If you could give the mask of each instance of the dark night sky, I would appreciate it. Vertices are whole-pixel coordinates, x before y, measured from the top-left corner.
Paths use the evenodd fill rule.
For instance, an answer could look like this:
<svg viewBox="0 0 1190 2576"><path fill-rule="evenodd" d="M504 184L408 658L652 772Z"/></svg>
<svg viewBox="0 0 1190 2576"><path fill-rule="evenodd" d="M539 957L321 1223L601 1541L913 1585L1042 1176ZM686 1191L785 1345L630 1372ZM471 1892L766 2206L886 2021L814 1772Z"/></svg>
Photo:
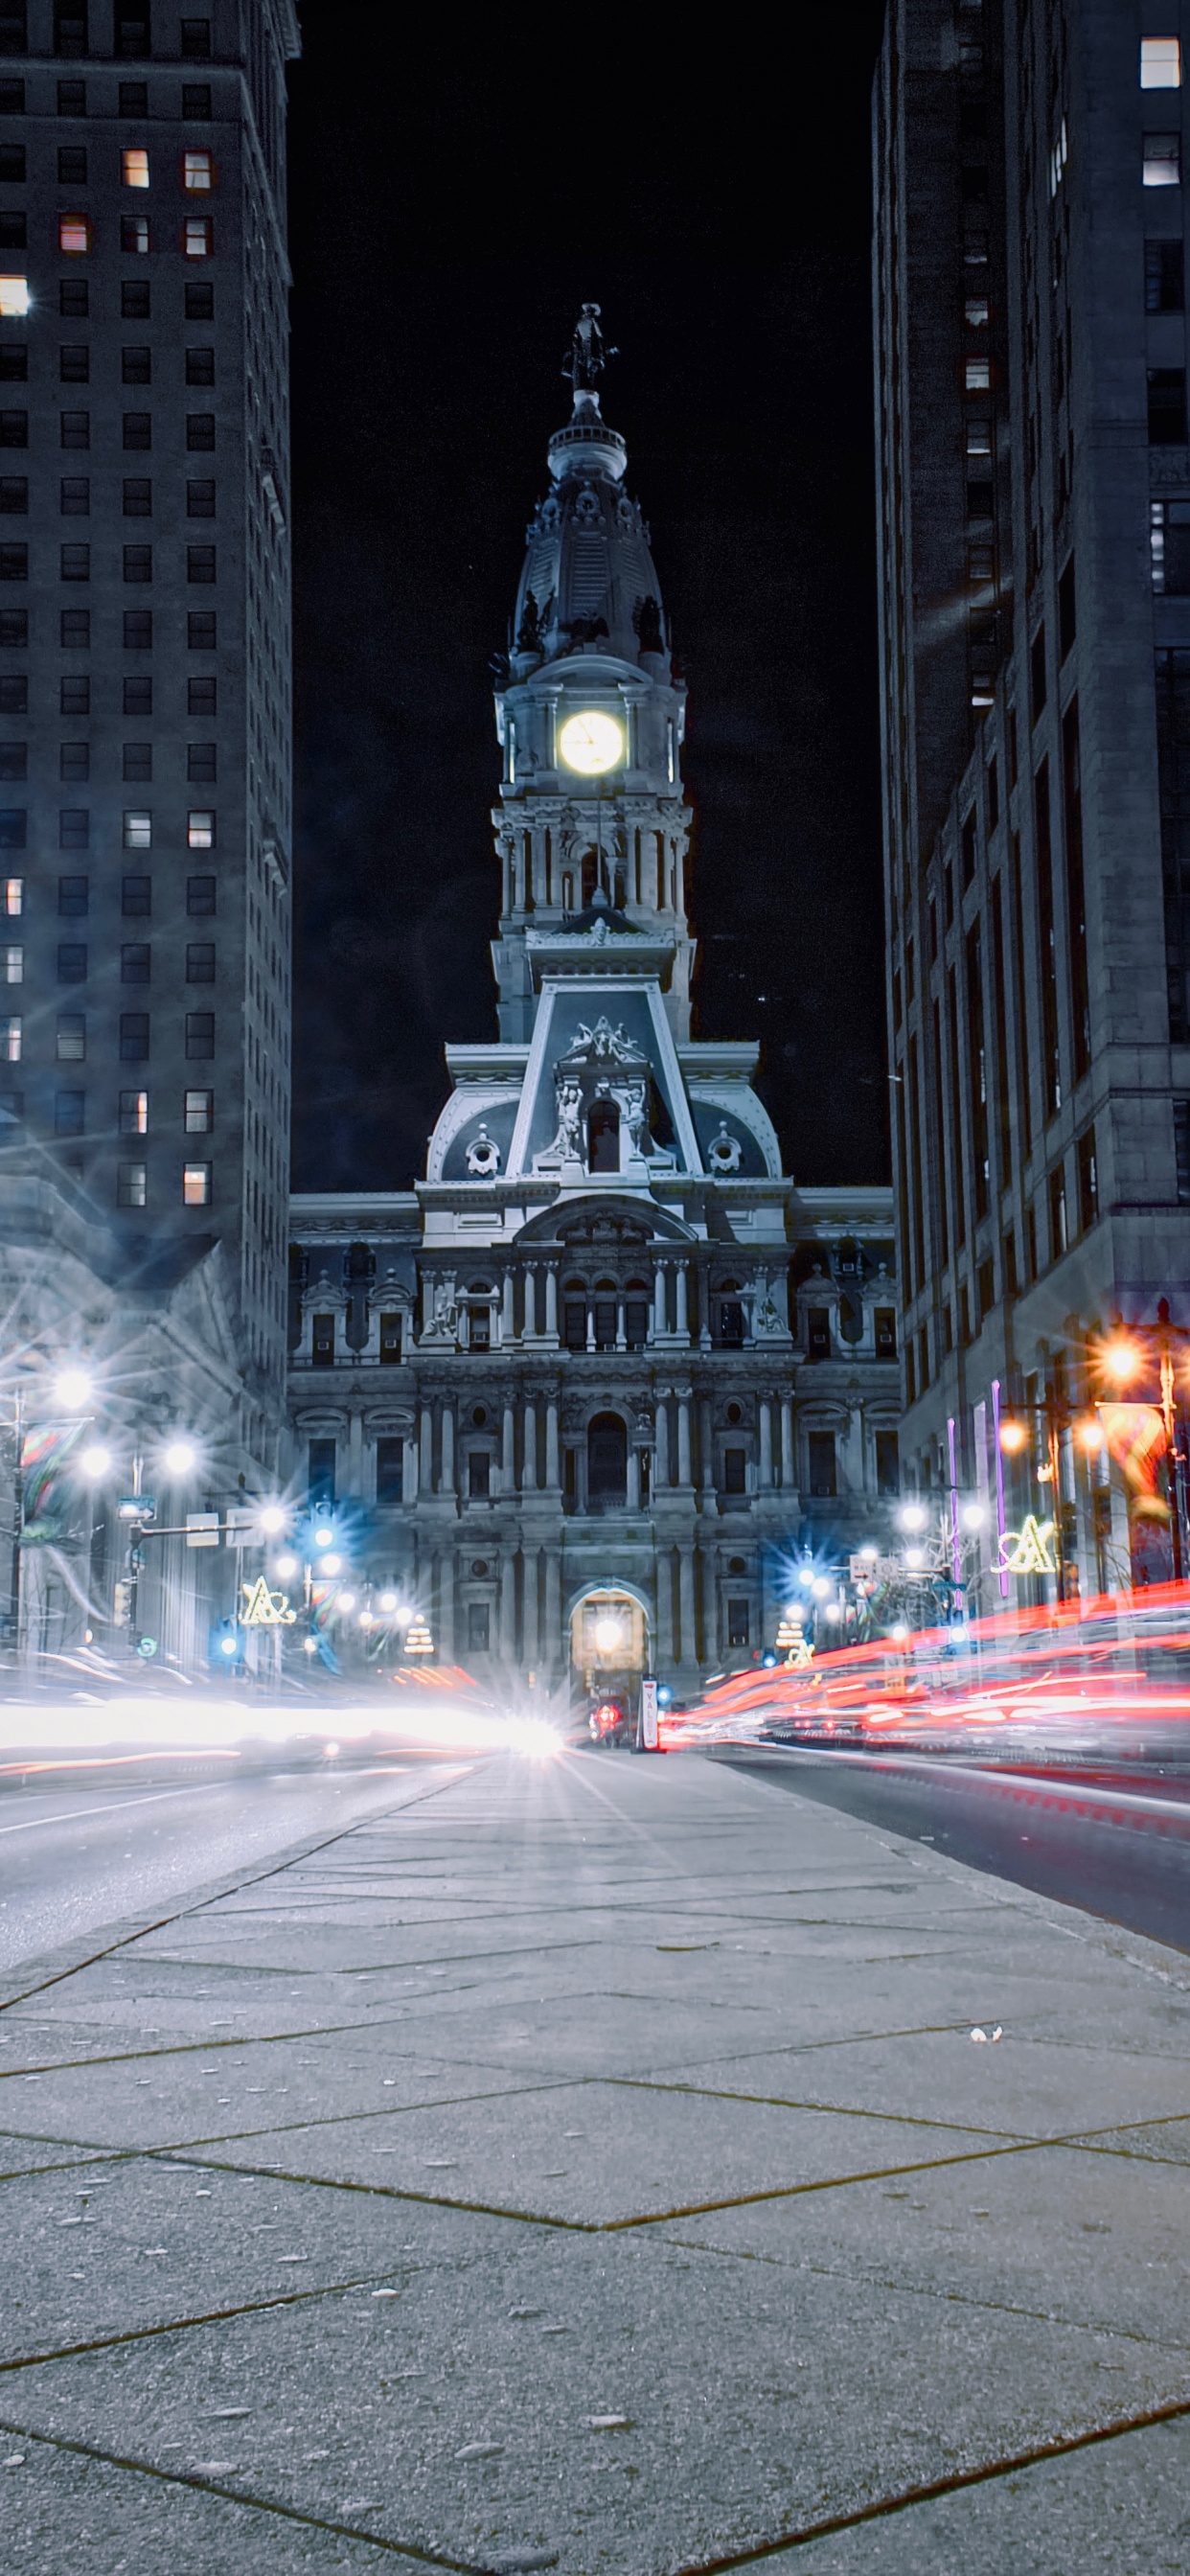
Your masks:
<svg viewBox="0 0 1190 2576"><path fill-rule="evenodd" d="M870 388L868 95L881 11L867 0L807 59L803 39L822 14L793 13L788 55L701 53L666 15L663 47L594 33L550 54L547 20L453 12L436 38L407 13L305 0L303 58L291 82L296 722L295 1186L408 1187L447 1087L441 1046L497 1034L490 958L499 887L488 816L499 778L488 657L505 645L527 517L546 484L545 441L569 409L560 365L580 300L596 298L621 356L604 377L604 413L629 441L629 486L650 517L663 593L690 695L685 775L696 812L691 907L700 946L695 1035L762 1039L762 1086L795 1177L809 1185L887 1177ZM344 28L395 30L387 66Z"/></svg>

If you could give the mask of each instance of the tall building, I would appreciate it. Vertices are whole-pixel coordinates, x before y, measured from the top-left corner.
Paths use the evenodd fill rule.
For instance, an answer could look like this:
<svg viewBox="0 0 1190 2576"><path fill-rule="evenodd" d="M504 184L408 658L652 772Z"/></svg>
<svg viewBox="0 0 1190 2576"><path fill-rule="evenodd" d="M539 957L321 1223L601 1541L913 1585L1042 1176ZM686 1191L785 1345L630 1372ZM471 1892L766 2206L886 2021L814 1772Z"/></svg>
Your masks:
<svg viewBox="0 0 1190 2576"><path fill-rule="evenodd" d="M432 1628L440 1653L480 1669L517 1662L553 1685L632 1682L647 1663L683 1687L772 1639L792 1586L791 1556L809 1544L827 1561L880 1535L896 1484L897 1387L890 1193L884 1188L798 1191L754 1086L758 1047L692 1039L686 884L689 813L681 781L685 685L675 674L648 528L626 488L625 440L601 417L598 308L586 307L574 338L572 419L549 440L549 490L533 516L495 715L504 768L494 823L503 902L495 946L500 1039L446 1050L453 1091L433 1131L425 1177L412 1192L295 1199L293 1412L314 1496L348 1503L372 1577L397 1583Z"/></svg>
<svg viewBox="0 0 1190 2576"><path fill-rule="evenodd" d="M903 1334L905 1460L918 1485L996 1492L999 1524L1019 1527L1027 1511L1056 1521L1063 1589L1169 1570L1171 1532L1158 1511L1127 1512L1144 1480L1119 1422L1100 1451L1081 1451L1073 1431L1082 1406L1112 1392L1098 1357L1113 1319L1156 1328L1160 1301L1190 1324L1190 448L1187 429L1182 158L1185 10L1151 0L890 0L875 88L875 327L890 1021ZM1159 1339L1142 1336L1133 1396L1154 1395ZM1013 1468L995 1434L1006 1406L1026 1436ZM1010 1591L989 1569L988 1601Z"/></svg>
<svg viewBox="0 0 1190 2576"><path fill-rule="evenodd" d="M283 1427L289 1099L291 722L284 75L299 42L293 0L210 0L192 16L155 0L1 0L0 21L0 800L0 1268L29 1346L72 1338L98 1367L112 1436L127 1451L182 1415L200 1436L209 1501L274 1471Z"/></svg>

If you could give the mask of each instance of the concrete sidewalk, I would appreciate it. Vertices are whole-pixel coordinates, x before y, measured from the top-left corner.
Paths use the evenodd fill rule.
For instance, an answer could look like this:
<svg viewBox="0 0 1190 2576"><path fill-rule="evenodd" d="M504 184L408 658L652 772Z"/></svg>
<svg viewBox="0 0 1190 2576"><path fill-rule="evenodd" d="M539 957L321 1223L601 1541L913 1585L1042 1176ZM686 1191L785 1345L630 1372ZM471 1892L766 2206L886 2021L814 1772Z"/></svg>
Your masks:
<svg viewBox="0 0 1190 2576"><path fill-rule="evenodd" d="M586 1755L539 1767L511 1759L404 1779L389 1813L49 1985L0 2019L4 2297L0 2491L6 2564L38 2576L279 2576L436 2567L647 2576L763 2562L808 2576L1181 2574L1190 2562L1190 1962L709 1760Z"/></svg>

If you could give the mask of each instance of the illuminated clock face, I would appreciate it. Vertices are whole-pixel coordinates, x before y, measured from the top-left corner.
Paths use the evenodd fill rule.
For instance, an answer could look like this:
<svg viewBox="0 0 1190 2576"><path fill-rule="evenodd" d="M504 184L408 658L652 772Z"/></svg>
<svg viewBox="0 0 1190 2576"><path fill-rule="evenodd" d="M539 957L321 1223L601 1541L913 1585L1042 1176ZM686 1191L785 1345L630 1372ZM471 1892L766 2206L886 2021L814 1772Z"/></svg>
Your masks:
<svg viewBox="0 0 1190 2576"><path fill-rule="evenodd" d="M610 770L623 759L624 737L621 725L612 715L600 710L586 710L569 716L561 727L559 740L562 759L569 768L584 775L598 775Z"/></svg>

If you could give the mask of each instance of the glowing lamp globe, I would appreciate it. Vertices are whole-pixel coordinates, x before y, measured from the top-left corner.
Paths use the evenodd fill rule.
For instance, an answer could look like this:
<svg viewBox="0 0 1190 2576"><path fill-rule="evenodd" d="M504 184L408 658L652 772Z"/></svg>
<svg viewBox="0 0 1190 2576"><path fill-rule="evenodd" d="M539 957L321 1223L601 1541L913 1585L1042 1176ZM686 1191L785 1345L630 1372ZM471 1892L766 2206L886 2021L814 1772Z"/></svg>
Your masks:
<svg viewBox="0 0 1190 2576"><path fill-rule="evenodd" d="M563 764L580 775L595 776L604 774L622 761L624 753L624 736L622 727L615 717L602 710L595 709L574 713L563 722L559 735L559 748Z"/></svg>
<svg viewBox="0 0 1190 2576"><path fill-rule="evenodd" d="M612 1652L622 1641L622 1633L618 1621L612 1618L601 1618L596 1623L594 1632L596 1645L601 1652Z"/></svg>
<svg viewBox="0 0 1190 2576"><path fill-rule="evenodd" d="M86 1404L92 1391L92 1382L87 1373L79 1368L68 1367L55 1376L54 1393L57 1402L70 1410Z"/></svg>

